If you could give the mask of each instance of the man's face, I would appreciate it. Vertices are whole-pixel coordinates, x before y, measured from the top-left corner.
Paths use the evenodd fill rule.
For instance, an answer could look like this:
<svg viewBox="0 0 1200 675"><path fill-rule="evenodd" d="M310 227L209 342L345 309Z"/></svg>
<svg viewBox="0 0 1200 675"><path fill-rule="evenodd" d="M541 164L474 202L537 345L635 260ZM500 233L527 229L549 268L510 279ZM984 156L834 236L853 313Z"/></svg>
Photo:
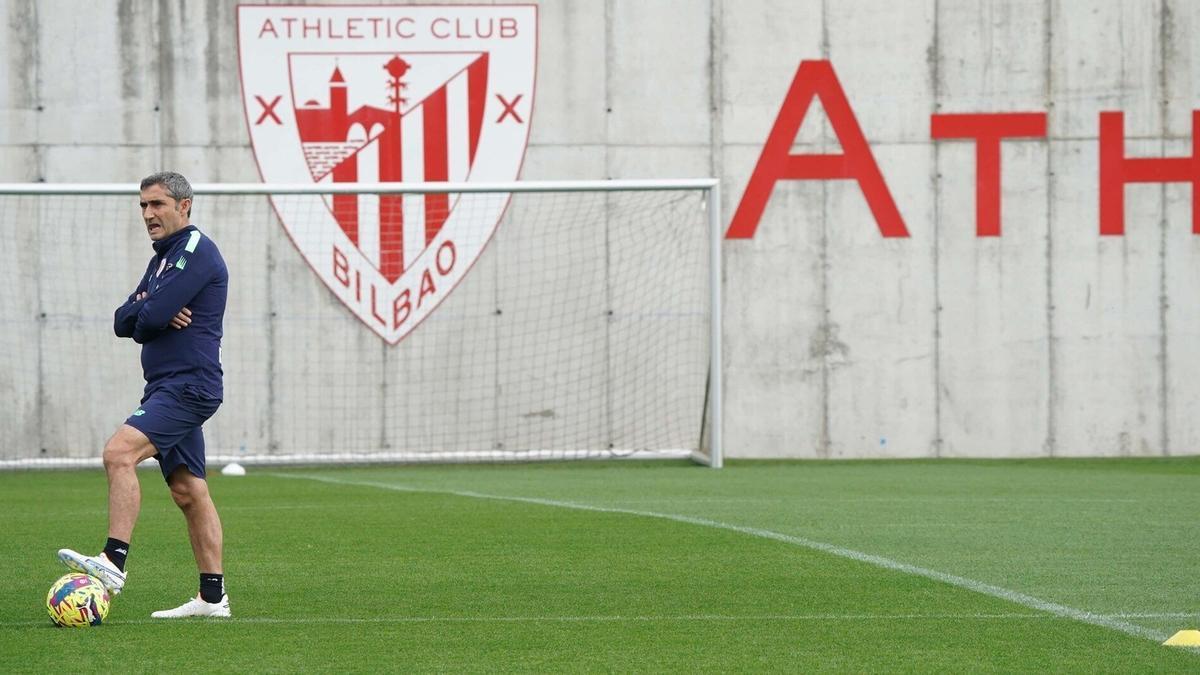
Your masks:
<svg viewBox="0 0 1200 675"><path fill-rule="evenodd" d="M188 226L188 220L187 213L190 206L191 199L184 199L177 202L166 190L163 185L155 184L141 191L140 196L141 213L147 228L149 236L153 241L159 241Z"/></svg>

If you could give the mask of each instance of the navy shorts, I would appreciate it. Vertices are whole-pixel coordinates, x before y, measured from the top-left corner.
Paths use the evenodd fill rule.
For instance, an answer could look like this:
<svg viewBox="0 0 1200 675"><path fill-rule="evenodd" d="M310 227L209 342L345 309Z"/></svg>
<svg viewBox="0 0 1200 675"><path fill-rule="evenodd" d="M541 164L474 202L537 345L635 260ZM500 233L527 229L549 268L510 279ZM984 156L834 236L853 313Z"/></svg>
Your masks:
<svg viewBox="0 0 1200 675"><path fill-rule="evenodd" d="M166 480L177 467L185 466L190 473L201 478L205 477L205 448L201 425L215 413L222 401L204 396L193 390L189 384L180 388L167 388L156 390L142 399L140 407L124 422L145 434L159 452L154 457L159 461L161 472Z"/></svg>

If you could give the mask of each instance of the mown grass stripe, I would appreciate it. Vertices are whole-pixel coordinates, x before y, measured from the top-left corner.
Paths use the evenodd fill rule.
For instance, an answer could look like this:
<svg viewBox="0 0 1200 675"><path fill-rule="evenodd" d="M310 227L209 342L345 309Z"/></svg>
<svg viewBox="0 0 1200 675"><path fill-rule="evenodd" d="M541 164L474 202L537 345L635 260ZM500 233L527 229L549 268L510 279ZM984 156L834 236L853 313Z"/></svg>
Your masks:
<svg viewBox="0 0 1200 675"><path fill-rule="evenodd" d="M1007 601L1036 610L1161 643L1170 636L1163 632L1134 624L1114 616L1086 611L1041 599L1027 594L960 576L905 563L880 556L793 535L686 515L602 506L542 498L491 494L469 491L428 489L388 483L343 480L320 475L271 473L266 475L279 478L309 480L333 484L365 487L402 492L444 494L468 498L514 502L585 511L620 514L660 519L736 532L750 536L777 541L873 565L885 569L922 577Z"/></svg>
<svg viewBox="0 0 1200 675"><path fill-rule="evenodd" d="M189 622L270 624L388 624L421 623L583 623L724 622L762 621L777 622L831 621L864 622L903 620L1003 621L1008 620L1073 620L1072 618L1043 612L1031 613L863 614L847 614L825 613L785 615L668 615L646 616L608 615L586 616L472 616L302 617L233 617L226 619L198 618L184 620ZM123 619L114 621L110 625L166 625L179 620L149 619ZM12 627L48 625L49 621L28 621L0 621L0 626ZM1168 614L1164 615L1139 615L1153 618L1196 617L1200 614Z"/></svg>

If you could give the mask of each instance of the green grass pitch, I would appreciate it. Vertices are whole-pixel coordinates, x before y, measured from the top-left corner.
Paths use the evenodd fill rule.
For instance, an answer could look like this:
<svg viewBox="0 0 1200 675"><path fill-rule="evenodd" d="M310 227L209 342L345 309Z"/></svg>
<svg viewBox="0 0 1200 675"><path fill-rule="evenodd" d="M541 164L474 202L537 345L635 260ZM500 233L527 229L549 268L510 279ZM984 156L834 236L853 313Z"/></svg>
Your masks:
<svg viewBox="0 0 1200 675"><path fill-rule="evenodd" d="M129 561L130 581L102 627L80 630L53 628L42 605L49 586L63 571L54 554L59 546L96 550L105 537L105 481L101 472L0 472L0 672L584 671L1200 671L1200 650L1164 647L1159 642L1181 628L1199 628L1200 458L1154 460L803 462L732 462L720 472L676 462L587 462L562 464L280 469L253 469L246 478L212 477L210 485L225 525L226 573L234 619L155 622L149 612L179 604L195 593L197 580L183 521L156 471L141 472L144 502Z"/></svg>

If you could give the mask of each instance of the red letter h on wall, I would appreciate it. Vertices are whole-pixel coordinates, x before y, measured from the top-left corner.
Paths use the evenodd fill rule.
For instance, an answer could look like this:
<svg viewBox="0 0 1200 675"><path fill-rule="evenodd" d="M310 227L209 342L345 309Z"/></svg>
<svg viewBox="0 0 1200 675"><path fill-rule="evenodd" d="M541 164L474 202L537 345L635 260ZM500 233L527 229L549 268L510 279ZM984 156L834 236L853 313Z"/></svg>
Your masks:
<svg viewBox="0 0 1200 675"><path fill-rule="evenodd" d="M1101 112L1100 118L1100 235L1124 235L1124 187L1129 183L1191 182L1192 186L1192 211L1193 233L1200 235L1200 109L1192 112L1192 155L1188 157L1146 158L1125 158L1124 150L1123 112Z"/></svg>

